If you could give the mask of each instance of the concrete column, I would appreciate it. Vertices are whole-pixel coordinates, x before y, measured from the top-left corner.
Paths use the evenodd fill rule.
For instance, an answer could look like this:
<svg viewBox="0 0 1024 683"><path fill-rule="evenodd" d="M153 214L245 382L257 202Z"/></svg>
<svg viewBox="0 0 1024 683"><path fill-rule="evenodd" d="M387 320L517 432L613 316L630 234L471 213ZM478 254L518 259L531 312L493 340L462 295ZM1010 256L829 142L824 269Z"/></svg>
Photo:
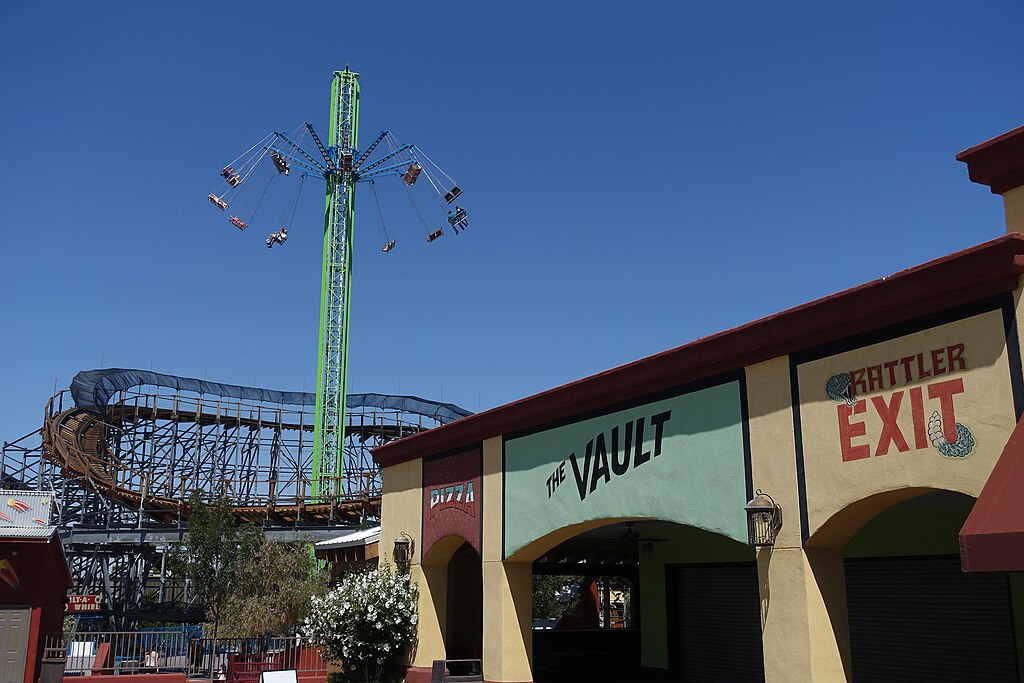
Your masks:
<svg viewBox="0 0 1024 683"><path fill-rule="evenodd" d="M483 441L483 477L482 498L483 530L482 545L483 621L483 675L488 683L523 683L532 681L532 563L503 563L503 445L501 436Z"/></svg>
<svg viewBox="0 0 1024 683"><path fill-rule="evenodd" d="M792 681L835 681L852 680L849 662L849 640L842 552L838 550L807 550L779 547L758 553L758 572L760 580L765 671L765 683L788 683Z"/></svg>
<svg viewBox="0 0 1024 683"><path fill-rule="evenodd" d="M429 671L434 660L446 659L444 636L447 613L447 566L440 566L415 564L412 568L410 577L419 587L417 641L411 662L411 666L417 669Z"/></svg>
<svg viewBox="0 0 1024 683"><path fill-rule="evenodd" d="M443 638L446 601L447 568L421 565L422 493L422 460L416 459L383 468L382 525L379 552L381 566L388 565L394 569L393 550L394 541L403 531L413 538L413 554L409 578L419 587L417 642L408 652L404 664L414 667L408 679L414 681L428 681L430 667L433 659L445 659Z"/></svg>
<svg viewBox="0 0 1024 683"><path fill-rule="evenodd" d="M759 574L766 683L788 683L792 681L850 681L848 623L846 609L845 580L841 550L815 550L803 548L799 509L799 492L795 461L795 444L788 358L782 357L746 368L753 483L755 489L761 489L782 506L784 523L773 548L759 551L757 561Z"/></svg>
<svg viewBox="0 0 1024 683"><path fill-rule="evenodd" d="M532 682L532 563L520 563L484 562L483 567L484 619L483 627L484 637L483 670L485 681L491 683Z"/></svg>

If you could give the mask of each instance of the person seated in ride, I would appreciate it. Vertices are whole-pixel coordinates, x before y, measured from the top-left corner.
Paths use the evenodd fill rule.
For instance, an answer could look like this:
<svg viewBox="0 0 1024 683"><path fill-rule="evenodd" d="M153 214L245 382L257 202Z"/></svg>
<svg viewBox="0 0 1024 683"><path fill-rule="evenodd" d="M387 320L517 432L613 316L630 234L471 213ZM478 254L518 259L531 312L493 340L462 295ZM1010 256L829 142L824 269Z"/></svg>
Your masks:
<svg viewBox="0 0 1024 683"><path fill-rule="evenodd" d="M286 228L282 228L281 230L273 232L269 235L266 241L268 248L272 248L275 243L280 244L284 244L288 237Z"/></svg>
<svg viewBox="0 0 1024 683"><path fill-rule="evenodd" d="M462 228L464 231L468 226L468 212L463 208L456 206L454 211L449 213L449 220L458 235L458 228Z"/></svg>

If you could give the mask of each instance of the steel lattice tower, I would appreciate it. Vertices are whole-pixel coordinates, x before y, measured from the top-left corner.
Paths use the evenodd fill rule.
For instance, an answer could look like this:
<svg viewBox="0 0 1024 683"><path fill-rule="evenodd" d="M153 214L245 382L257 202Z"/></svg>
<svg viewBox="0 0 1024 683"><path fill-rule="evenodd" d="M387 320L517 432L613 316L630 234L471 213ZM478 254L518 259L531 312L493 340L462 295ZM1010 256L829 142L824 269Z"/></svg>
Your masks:
<svg viewBox="0 0 1024 683"><path fill-rule="evenodd" d="M355 185L352 160L358 141L359 95L359 75L347 69L335 73L332 82L328 148L324 156L334 163L327 179L319 330L315 440L313 475L314 494L321 493L321 484L328 479L335 481L342 475L347 371L348 334L351 304L352 252L354 227Z"/></svg>

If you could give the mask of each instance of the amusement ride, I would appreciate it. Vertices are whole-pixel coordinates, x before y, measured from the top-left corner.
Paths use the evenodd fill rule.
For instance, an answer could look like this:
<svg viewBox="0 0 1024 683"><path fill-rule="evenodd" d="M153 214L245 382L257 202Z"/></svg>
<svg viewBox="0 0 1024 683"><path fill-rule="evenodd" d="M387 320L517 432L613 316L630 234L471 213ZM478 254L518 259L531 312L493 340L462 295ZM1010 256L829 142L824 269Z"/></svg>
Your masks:
<svg viewBox="0 0 1024 683"><path fill-rule="evenodd" d="M323 243L313 468L313 493L319 493L326 479L340 476L344 468L344 435L352 280L352 251L355 220L355 192L357 183L368 184L373 192L383 238L382 251L387 254L397 243L389 238L375 183L386 177L399 177L425 232L427 242L433 242L444 234L443 226L432 229L415 198L413 188L427 188L428 199L442 208L455 235L469 226L467 209L453 203L462 195L461 187L415 144L403 144L388 130L380 131L366 147L358 147L360 95L359 75L347 68L335 72L332 80L329 127L326 146L310 123L304 123L291 133L271 132L220 170L222 181L207 197L219 210L228 212L228 222L243 232L254 221L271 182L277 177L289 177L296 168L300 177L278 223L266 239L268 248L286 243L305 180L311 176L326 182L326 203ZM243 189L253 183L256 201L242 202ZM256 172L265 158L270 171L260 183ZM251 207L244 216L228 211L234 203ZM302 145L306 135L313 145L308 149Z"/></svg>
<svg viewBox="0 0 1024 683"><path fill-rule="evenodd" d="M369 454L373 447L471 414L456 405L409 396L346 393L352 283L351 268L357 183L369 184L377 210L384 254L397 245L387 232L376 183L395 176L407 195L430 243L445 233L425 219L422 196L439 208L455 235L468 227L468 211L454 203L463 193L459 185L416 146L402 143L386 129L364 147L358 147L360 76L347 68L333 73L327 144L308 122L289 133L273 132L221 169L219 186L207 197L242 232L255 223L271 182L277 177L296 182L265 244L270 248L286 244L307 178L323 180L326 187L316 393L275 391L130 369L111 368L78 372L69 389L57 391L47 404L42 427L12 442L4 441L0 453L1 488L52 491L53 519L68 558L76 594L99 596L100 610L94 614L105 628L128 628L139 621L196 622L204 618L190 602L188 585L179 585L167 570L167 549L184 538L192 498L227 500L239 522L258 524L268 537L325 539L379 522L381 489L379 471Z"/></svg>

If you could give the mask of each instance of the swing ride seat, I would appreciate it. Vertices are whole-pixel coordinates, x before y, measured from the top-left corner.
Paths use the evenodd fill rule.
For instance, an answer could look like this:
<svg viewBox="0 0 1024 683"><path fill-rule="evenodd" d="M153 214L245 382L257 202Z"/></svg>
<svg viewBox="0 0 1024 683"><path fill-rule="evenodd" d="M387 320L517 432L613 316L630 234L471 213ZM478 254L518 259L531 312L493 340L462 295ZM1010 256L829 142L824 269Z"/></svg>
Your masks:
<svg viewBox="0 0 1024 683"><path fill-rule="evenodd" d="M390 241L383 245L381 249L383 253L387 253L391 251L394 247L396 243L395 239Z"/></svg>
<svg viewBox="0 0 1024 683"><path fill-rule="evenodd" d="M443 228L439 227L437 230L429 234L426 239L427 243L432 242L438 238L443 235Z"/></svg>
<svg viewBox="0 0 1024 683"><path fill-rule="evenodd" d="M273 150L270 154L271 160L278 172L287 175L289 174L290 166L285 158L279 153Z"/></svg>
<svg viewBox="0 0 1024 683"><path fill-rule="evenodd" d="M464 228L468 226L468 213L465 209L457 207L457 210L449 213L448 222L453 226L463 227Z"/></svg>
<svg viewBox="0 0 1024 683"><path fill-rule="evenodd" d="M401 180L410 186L414 185L422 170L422 166L413 162L409 167Z"/></svg>
<svg viewBox="0 0 1024 683"><path fill-rule="evenodd" d="M233 225L239 229L244 230L248 227L248 223L238 217L234 216L230 216L228 220Z"/></svg>
<svg viewBox="0 0 1024 683"><path fill-rule="evenodd" d="M445 202L449 204L462 194L461 189L457 186L455 186L445 194L444 197Z"/></svg>
<svg viewBox="0 0 1024 683"><path fill-rule="evenodd" d="M237 187L242 182L241 177L237 174L228 177L227 181L231 187Z"/></svg>
<svg viewBox="0 0 1024 683"><path fill-rule="evenodd" d="M224 200L217 196L213 193L209 193L208 197L210 201L223 211L229 206Z"/></svg>
<svg viewBox="0 0 1024 683"><path fill-rule="evenodd" d="M233 175L235 175L233 167L228 166L223 169L220 174L223 178L228 179Z"/></svg>

